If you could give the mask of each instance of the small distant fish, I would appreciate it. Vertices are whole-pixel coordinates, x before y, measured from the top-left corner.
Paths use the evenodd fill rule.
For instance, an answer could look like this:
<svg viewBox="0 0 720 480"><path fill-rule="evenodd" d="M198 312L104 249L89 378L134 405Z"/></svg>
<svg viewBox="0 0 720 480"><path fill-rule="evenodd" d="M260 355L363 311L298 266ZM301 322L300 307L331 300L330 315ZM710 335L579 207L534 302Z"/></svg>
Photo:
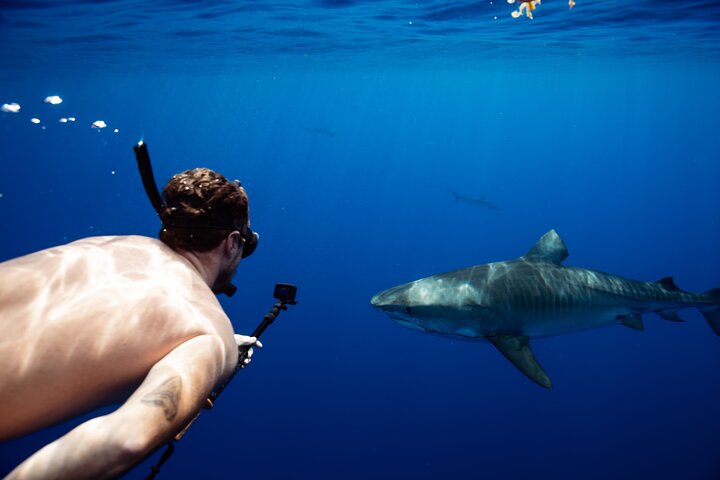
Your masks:
<svg viewBox="0 0 720 480"><path fill-rule="evenodd" d="M465 196L459 194L451 189L448 188L448 190L453 196L456 203L460 202L482 207L492 210L498 211L502 210L500 207L486 200L484 195L478 199Z"/></svg>
<svg viewBox="0 0 720 480"><path fill-rule="evenodd" d="M317 127L309 127L305 125L301 125L301 126L306 134L311 134L324 135L329 137L333 137L337 134L335 131L330 129Z"/></svg>
<svg viewBox="0 0 720 480"><path fill-rule="evenodd" d="M107 123L102 120L97 120L91 124L91 128L98 129L103 129L107 127Z"/></svg>

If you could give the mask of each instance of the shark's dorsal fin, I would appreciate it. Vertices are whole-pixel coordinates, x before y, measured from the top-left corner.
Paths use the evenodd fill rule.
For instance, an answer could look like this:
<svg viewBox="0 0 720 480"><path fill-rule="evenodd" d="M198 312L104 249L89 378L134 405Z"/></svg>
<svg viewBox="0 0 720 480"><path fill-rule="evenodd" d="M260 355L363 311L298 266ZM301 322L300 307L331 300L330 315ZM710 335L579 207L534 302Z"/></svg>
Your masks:
<svg viewBox="0 0 720 480"><path fill-rule="evenodd" d="M529 338L525 336L501 335L485 336L484 338L490 342L512 363L524 374L533 381L545 388L552 389L551 381L535 357L530 348Z"/></svg>
<svg viewBox="0 0 720 480"><path fill-rule="evenodd" d="M665 290L677 292L685 292L677 286L674 281L673 277L664 277L657 281L656 283L663 287Z"/></svg>
<svg viewBox="0 0 720 480"><path fill-rule="evenodd" d="M543 235L533 247L522 257L529 261L540 262L547 262L559 265L568 257L569 253L564 242L554 229L552 229Z"/></svg>

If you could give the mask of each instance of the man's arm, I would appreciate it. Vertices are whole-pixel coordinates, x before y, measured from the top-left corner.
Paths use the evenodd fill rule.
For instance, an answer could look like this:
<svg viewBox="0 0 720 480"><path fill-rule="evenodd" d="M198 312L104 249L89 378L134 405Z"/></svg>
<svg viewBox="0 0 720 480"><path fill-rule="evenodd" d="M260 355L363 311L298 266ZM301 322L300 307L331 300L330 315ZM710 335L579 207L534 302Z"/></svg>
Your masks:
<svg viewBox="0 0 720 480"><path fill-rule="evenodd" d="M141 385L118 410L110 414L87 421L54 442L44 447L22 463L5 480L26 479L83 479L114 478L126 472L141 461L157 447L181 430L201 408L209 394L223 373L225 357L224 346L219 338L211 335L203 335L193 338L178 346L153 367Z"/></svg>

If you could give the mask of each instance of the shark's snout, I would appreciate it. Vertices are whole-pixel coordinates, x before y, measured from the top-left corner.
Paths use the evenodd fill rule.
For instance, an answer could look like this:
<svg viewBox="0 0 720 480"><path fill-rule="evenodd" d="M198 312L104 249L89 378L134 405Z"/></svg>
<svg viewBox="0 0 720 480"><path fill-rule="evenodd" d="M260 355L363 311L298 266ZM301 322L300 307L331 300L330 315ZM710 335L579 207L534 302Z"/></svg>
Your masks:
<svg viewBox="0 0 720 480"><path fill-rule="evenodd" d="M407 303L406 289L402 286L400 287L395 287L381 292L373 296L370 301L371 305L376 308L381 310L386 313L390 313L405 310Z"/></svg>
<svg viewBox="0 0 720 480"><path fill-rule="evenodd" d="M424 329L417 324L418 320L413 318L413 308L408 305L407 287L403 285L402 286L394 287L379 293L373 296L370 301L371 305L386 314L390 318L399 324L407 328L420 331L426 333Z"/></svg>

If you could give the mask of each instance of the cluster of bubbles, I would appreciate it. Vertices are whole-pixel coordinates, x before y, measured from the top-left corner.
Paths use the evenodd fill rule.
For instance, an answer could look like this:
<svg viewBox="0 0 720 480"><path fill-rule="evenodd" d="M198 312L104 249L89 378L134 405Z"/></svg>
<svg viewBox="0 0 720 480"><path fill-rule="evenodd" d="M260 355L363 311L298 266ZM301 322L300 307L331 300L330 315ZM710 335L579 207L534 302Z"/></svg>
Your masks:
<svg viewBox="0 0 720 480"><path fill-rule="evenodd" d="M5 103L0 107L0 111L6 113L18 114L22 108L20 104L14 102L12 103ZM60 105L64 100L59 96L55 95L51 95L46 97L43 101L43 103L51 105ZM107 128L108 126L106 122L102 120L95 120L90 125L91 128L99 130ZM59 119L59 123L71 123L76 121L76 117L63 117ZM32 124L39 125L43 122L38 117L33 117L29 120ZM112 132L118 133L119 129L115 128ZM45 129L44 124L40 128Z"/></svg>
<svg viewBox="0 0 720 480"><path fill-rule="evenodd" d="M15 102L3 103L0 107L0 112L11 114L19 114L22 108L20 104ZM42 102L49 105L58 105L64 102L60 96L54 95L49 95ZM95 120L90 124L90 128L100 131L108 127L107 123L103 120ZM62 124L73 123L77 121L76 117L70 116L59 118L58 122ZM34 125L39 125L42 130L46 130L46 126L42 124L41 118L33 117L29 121ZM119 129L116 128L112 130L115 134L119 133ZM0 192L0 199L2 199L4 195ZM115 171L111 171L112 175L115 175Z"/></svg>

